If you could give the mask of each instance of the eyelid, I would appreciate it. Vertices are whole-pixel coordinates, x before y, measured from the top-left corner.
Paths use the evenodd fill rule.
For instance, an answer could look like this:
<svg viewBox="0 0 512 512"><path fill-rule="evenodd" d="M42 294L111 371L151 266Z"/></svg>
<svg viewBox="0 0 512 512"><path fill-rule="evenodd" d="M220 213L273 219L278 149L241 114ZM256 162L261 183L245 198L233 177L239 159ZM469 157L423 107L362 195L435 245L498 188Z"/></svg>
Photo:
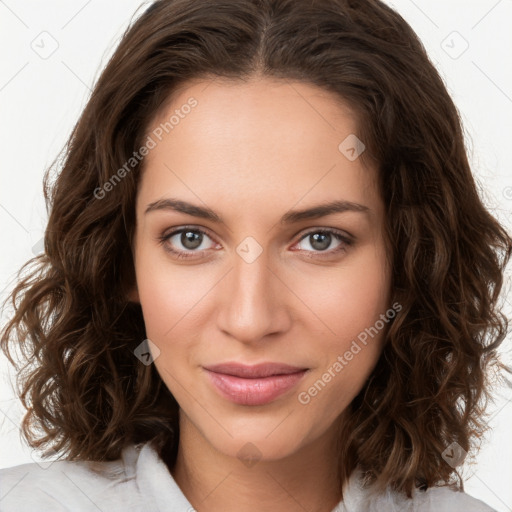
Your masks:
<svg viewBox="0 0 512 512"><path fill-rule="evenodd" d="M168 239L173 236L179 233L186 231L192 231L201 233L206 235L217 243L219 243L207 228L197 226L193 225L184 225L177 227L173 228L168 231L164 231L163 235L158 238L163 238Z"/></svg>
<svg viewBox="0 0 512 512"><path fill-rule="evenodd" d="M353 236L343 231L336 228L324 227L314 227L309 229L304 233L303 233L299 239L294 245L295 246L312 234L320 233L325 234L329 234L339 241L340 245L334 249L323 251L318 251L298 250L298 252L305 253L310 258L319 259L333 257L341 253L346 252L347 248L353 244L355 240Z"/></svg>
<svg viewBox="0 0 512 512"><path fill-rule="evenodd" d="M307 231L301 235L299 241L303 239L309 235L315 233L327 233L337 235L343 239L348 243L352 243L354 241L354 237L348 233L344 231L337 228L325 227L314 227L312 228L307 228Z"/></svg>
<svg viewBox="0 0 512 512"><path fill-rule="evenodd" d="M178 234L188 231L193 231L205 235L211 239L214 243L219 244L215 237L211 235L209 231L205 228L192 225L184 225L179 227L173 228L169 231L165 231L162 235L158 236L157 239L160 244L164 246L165 250L182 258L193 257L194 254L200 254L206 251L205 250L197 251L193 251L189 250L187 251L171 249L167 243L169 239Z"/></svg>

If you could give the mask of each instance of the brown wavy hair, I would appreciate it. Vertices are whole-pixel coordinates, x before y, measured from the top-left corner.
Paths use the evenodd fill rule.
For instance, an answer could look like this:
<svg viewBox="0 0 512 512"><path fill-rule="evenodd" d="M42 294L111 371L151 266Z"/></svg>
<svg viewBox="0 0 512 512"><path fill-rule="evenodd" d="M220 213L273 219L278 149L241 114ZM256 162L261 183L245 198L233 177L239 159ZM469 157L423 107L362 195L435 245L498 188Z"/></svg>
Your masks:
<svg viewBox="0 0 512 512"><path fill-rule="evenodd" d="M96 83L94 90L61 155L44 174L44 192L49 214L43 253L24 264L8 302L13 308L12 316L2 332L1 346L19 372L19 395L27 410L21 427L30 447L52 449L70 460L116 460L125 445L154 440L162 457L172 461L179 441L178 405L153 366L142 365L133 351L146 337L141 307L126 298L135 281L132 248L135 220L135 199L143 160L100 200L95 193L142 145L149 125L177 88L190 79L219 77L237 80L266 77L316 84L349 104L357 112L360 137L368 148L362 157L373 160L379 171L379 187L386 206L386 236L392 259L392 291L402 310L390 327L381 357L365 385L349 406L347 421L340 433L340 488L358 464L375 487L404 491L410 498L413 488L447 484L463 490L462 476L442 459L442 451L454 441L468 452L485 431L484 410L491 393L490 367L511 371L498 358L497 349L507 333L507 321L498 305L504 270L512 252L511 237L483 205L468 163L461 120L451 97L416 34L400 15L378 0L159 0L132 22Z"/></svg>

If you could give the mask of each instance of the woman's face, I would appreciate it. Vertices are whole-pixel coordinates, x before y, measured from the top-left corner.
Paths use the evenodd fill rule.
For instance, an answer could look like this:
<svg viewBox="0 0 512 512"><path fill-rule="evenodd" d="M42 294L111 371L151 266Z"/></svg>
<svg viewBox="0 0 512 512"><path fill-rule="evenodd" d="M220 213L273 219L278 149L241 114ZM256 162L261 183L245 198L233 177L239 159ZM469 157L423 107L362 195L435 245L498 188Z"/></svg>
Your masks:
<svg viewBox="0 0 512 512"><path fill-rule="evenodd" d="M152 123L147 133L144 169L137 196L134 249L137 289L131 297L140 301L157 371L181 407L182 427L194 430L219 452L235 457L249 447L265 460L280 459L333 434L336 421L362 387L380 356L387 323L394 313L389 302L390 275L383 237L384 208L376 186L376 169L364 168L358 155L364 148L357 142L355 118L330 93L311 85L266 79L251 82L203 81L188 82ZM257 368L255 374L242 376L243 368L205 369L228 363L244 366L276 363L294 368L267 367L267 375ZM329 213L322 208L335 204L339 207Z"/></svg>

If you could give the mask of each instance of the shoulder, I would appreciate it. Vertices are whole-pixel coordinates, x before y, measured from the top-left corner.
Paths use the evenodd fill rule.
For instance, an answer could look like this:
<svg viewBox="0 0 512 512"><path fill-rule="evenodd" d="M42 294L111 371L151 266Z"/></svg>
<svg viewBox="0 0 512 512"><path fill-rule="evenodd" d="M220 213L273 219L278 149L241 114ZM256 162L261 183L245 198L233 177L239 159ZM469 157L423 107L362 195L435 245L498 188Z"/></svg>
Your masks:
<svg viewBox="0 0 512 512"><path fill-rule="evenodd" d="M419 512L432 512L445 509L448 510L470 512L496 512L496 510L479 500L464 492L451 489L447 487L435 487L422 491L417 491L413 498L417 505L415 510Z"/></svg>
<svg viewBox="0 0 512 512"><path fill-rule="evenodd" d="M361 474L356 471L350 479L344 492L345 499L344 503L345 509L341 508L339 512L356 512L360 510L371 512L378 512L384 510L392 510L398 512L439 512L443 511L458 512L495 512L497 511L479 500L464 492L454 490L445 486L433 487L423 491L416 489L410 499L403 494L397 493L391 490L378 494L371 494L363 488Z"/></svg>
<svg viewBox="0 0 512 512"><path fill-rule="evenodd" d="M21 511L73 511L106 510L110 512L149 509L142 501L136 480L137 466L141 447L133 445L124 449L121 459L100 462L59 460L52 462L30 463L0 470L0 512Z"/></svg>

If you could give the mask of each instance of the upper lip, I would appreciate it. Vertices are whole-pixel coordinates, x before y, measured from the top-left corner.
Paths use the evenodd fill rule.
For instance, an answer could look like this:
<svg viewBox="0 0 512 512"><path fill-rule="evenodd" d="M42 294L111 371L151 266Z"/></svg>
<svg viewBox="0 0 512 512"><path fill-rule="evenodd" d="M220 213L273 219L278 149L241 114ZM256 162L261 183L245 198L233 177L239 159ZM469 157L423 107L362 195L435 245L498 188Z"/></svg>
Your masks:
<svg viewBox="0 0 512 512"><path fill-rule="evenodd" d="M280 363L267 362L255 365L245 365L231 362L203 367L206 369L213 372L245 378L261 378L270 376L297 373L308 369Z"/></svg>

